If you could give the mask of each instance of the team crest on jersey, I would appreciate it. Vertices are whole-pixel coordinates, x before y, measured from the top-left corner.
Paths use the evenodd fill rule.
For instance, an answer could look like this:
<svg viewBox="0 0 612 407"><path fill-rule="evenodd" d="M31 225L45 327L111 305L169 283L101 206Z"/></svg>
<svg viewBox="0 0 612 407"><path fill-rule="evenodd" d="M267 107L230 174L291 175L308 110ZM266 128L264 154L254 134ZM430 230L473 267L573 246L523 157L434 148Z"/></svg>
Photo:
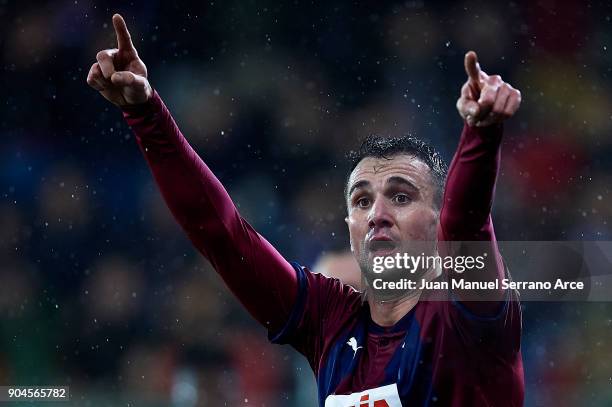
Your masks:
<svg viewBox="0 0 612 407"><path fill-rule="evenodd" d="M325 407L402 407L396 383L392 384L363 391L359 393L353 393L349 395L329 395L325 401Z"/></svg>

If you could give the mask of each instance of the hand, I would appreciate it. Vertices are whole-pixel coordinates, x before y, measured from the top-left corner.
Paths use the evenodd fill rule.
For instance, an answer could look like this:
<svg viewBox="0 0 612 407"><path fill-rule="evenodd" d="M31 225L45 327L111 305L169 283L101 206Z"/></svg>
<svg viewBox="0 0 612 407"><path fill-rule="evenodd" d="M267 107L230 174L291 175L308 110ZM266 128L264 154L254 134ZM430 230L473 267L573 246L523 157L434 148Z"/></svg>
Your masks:
<svg viewBox="0 0 612 407"><path fill-rule="evenodd" d="M96 56L97 62L93 64L89 71L87 78L88 85L100 92L101 95L114 104L120 107L144 103L152 96L153 91L147 79L147 70L145 65L139 57L132 41L124 20L119 14L114 14L112 20L117 38L118 48L102 50Z"/></svg>
<svg viewBox="0 0 612 407"><path fill-rule="evenodd" d="M470 126L486 127L492 124L499 123L514 115L521 103L521 92L503 81L499 75L488 75L480 69L475 51L469 51L465 56L464 64L468 79L461 89L461 95L456 105L460 115Z"/></svg>

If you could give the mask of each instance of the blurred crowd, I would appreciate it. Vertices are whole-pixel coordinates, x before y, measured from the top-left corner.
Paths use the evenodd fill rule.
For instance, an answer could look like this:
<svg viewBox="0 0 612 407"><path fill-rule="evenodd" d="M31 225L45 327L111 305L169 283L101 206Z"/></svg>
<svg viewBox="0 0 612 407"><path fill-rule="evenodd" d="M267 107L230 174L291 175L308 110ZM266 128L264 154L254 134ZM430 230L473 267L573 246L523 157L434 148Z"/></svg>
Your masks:
<svg viewBox="0 0 612 407"><path fill-rule="evenodd" d="M454 106L464 79L463 54L470 49L477 51L483 71L499 74L524 94L519 114L506 124L502 166L493 213L499 240L611 240L612 131L612 6L606 2L557 1L531 2L305 2L243 1L133 2L64 1L0 2L2 77L0 124L0 384L69 385L75 406L193 406L315 406L314 377L301 357L289 348L269 345L265 333L237 303L202 256L193 249L167 210L121 113L84 83L98 50L115 46L111 15L122 12L153 85L167 104L185 135L227 188L245 218L287 258L358 285L348 247L343 191L347 167L346 153L368 134L412 134L431 141L450 162L463 126ZM527 406L592 406L612 404L612 306L608 303L524 303L523 340Z"/></svg>

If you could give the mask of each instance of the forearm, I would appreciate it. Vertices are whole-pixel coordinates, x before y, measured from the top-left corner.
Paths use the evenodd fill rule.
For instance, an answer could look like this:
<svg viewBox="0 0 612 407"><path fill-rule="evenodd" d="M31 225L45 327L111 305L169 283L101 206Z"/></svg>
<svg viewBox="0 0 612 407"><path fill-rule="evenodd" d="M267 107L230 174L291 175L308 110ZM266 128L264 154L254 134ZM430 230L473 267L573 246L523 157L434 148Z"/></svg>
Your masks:
<svg viewBox="0 0 612 407"><path fill-rule="evenodd" d="M463 129L458 148L449 167L440 216L441 233L446 240L482 241L491 239L493 232L491 220L491 211L500 159L500 147L502 135L501 125L495 125L485 128L472 127L465 125Z"/></svg>
<svg viewBox="0 0 612 407"><path fill-rule="evenodd" d="M461 278L473 280L491 280L504 278L504 265L498 249L492 222L491 210L495 189L495 185L500 162L500 149L502 134L502 125L494 125L486 128L472 127L466 125L463 130L457 150L449 168L440 216L438 239L442 242L465 242L460 244L460 253L444 253L456 255L483 256L487 252L484 269L462 273ZM451 247L457 247L456 243L440 243L442 251L451 252ZM473 298L474 292L459 293L462 299ZM492 299L499 299L503 293L501 290L488 297Z"/></svg>
<svg viewBox="0 0 612 407"><path fill-rule="evenodd" d="M283 326L295 300L297 289L297 279L291 265L261 236L241 217L231 199L220 182L192 148L179 130L170 113L156 93L147 104L124 110L124 117L132 129L163 196L172 213L194 244L211 263L230 288L258 321L274 330Z"/></svg>

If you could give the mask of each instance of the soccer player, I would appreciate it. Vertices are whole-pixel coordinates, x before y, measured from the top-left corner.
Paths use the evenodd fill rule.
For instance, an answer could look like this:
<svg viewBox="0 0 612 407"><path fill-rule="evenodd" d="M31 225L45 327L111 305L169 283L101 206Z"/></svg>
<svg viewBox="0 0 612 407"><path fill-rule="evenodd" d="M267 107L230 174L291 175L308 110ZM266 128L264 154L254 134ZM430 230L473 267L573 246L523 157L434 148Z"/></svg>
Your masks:
<svg viewBox="0 0 612 407"><path fill-rule="evenodd" d="M147 71L134 46L122 16L112 16L119 48L99 51L86 82L108 100L119 107L132 130L170 210L199 251L209 260L233 293L268 332L271 342L290 344L307 358L316 376L320 406L517 406L523 404L524 384L520 347L521 313L516 293L501 289L487 291L486 298L475 298L470 290L450 291L448 301L428 301L424 292L411 290L383 298L371 287L373 275L369 267L375 254L395 252L406 241L479 241L489 252L483 271L463 274L463 279L485 281L504 278L507 273L497 247L490 213L499 163L503 121L518 111L521 94L498 76L490 76L481 70L474 51L465 55L466 80L456 105L465 123L456 153L448 170L429 146L413 138L370 138L357 153L346 187L347 217L351 248L362 270L366 286L366 296L335 279L318 274L287 260L243 219L222 185L184 138L162 100L147 80ZM457 270L428 270L430 278L456 278Z"/></svg>

